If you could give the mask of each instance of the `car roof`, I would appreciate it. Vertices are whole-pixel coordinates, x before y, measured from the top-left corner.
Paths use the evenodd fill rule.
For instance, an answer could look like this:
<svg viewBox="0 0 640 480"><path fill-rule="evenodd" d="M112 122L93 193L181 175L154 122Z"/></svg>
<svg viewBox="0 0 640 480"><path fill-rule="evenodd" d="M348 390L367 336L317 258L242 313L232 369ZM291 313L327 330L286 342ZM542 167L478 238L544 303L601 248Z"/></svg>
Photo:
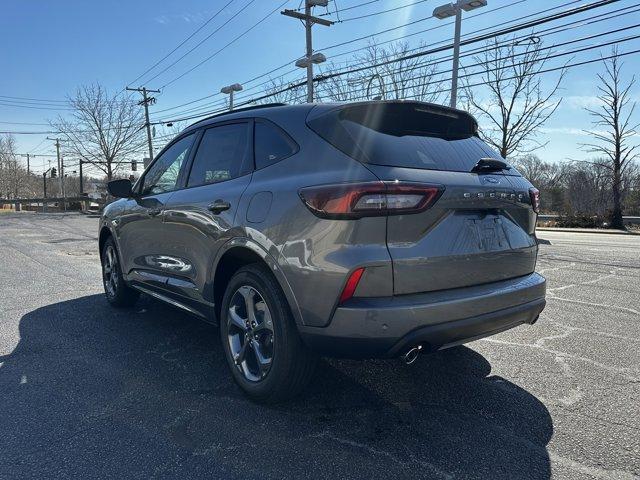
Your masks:
<svg viewBox="0 0 640 480"><path fill-rule="evenodd" d="M302 114L304 119L311 110L316 110L318 114L337 108L369 105L373 106L387 104L420 104L441 112L452 111L472 118L475 123L476 120L467 112L442 105L412 100L369 100L371 101L312 103L296 104L274 103L260 105L256 105L224 112L218 113L198 121L185 128L182 133L185 133L200 128L222 122L226 122L231 120L261 117L269 118L273 116L282 118L282 113L293 113Z"/></svg>
<svg viewBox="0 0 640 480"><path fill-rule="evenodd" d="M226 122L230 120L268 116L273 113L282 113L282 111L301 110L310 110L315 104L297 104L291 105L283 103L272 103L270 104L256 105L216 114L198 121L185 128L184 132L221 122Z"/></svg>

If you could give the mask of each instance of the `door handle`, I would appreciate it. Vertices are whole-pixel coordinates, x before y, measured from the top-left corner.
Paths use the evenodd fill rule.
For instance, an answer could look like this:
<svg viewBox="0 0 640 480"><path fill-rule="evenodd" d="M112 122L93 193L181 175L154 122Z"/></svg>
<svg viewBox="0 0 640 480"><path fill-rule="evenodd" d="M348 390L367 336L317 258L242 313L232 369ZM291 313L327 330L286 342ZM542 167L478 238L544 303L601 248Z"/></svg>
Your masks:
<svg viewBox="0 0 640 480"><path fill-rule="evenodd" d="M217 200L210 204L209 204L207 208L214 214L218 214L231 208L231 204L228 202L221 200Z"/></svg>
<svg viewBox="0 0 640 480"><path fill-rule="evenodd" d="M147 210L147 214L152 217L155 216L159 215L162 211L162 209L160 208L150 208L148 209Z"/></svg>

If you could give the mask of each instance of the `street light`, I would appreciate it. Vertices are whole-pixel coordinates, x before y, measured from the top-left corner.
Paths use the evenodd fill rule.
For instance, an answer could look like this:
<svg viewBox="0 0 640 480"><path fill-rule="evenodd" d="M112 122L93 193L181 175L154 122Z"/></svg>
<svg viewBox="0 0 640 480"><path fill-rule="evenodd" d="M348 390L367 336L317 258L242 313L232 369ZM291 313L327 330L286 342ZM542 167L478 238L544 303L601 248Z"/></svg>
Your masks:
<svg viewBox="0 0 640 480"><path fill-rule="evenodd" d="M221 93L230 95L229 108L230 111L233 110L233 106L234 92L237 92L242 91L243 88L241 84L236 83L231 85L224 87L220 90Z"/></svg>
<svg viewBox="0 0 640 480"><path fill-rule="evenodd" d="M316 53L311 55L310 59L305 57L299 59L295 62L295 66L301 68L307 68L311 64L319 64L325 62L326 58L324 54L320 53Z"/></svg>
<svg viewBox="0 0 640 480"><path fill-rule="evenodd" d="M462 10L469 11L486 6L488 0L458 0L455 2L446 4L435 8L433 12L433 16L442 20L454 16L456 17L455 24L454 51L453 60L450 106L456 109L458 76L459 61L460 41L462 14Z"/></svg>

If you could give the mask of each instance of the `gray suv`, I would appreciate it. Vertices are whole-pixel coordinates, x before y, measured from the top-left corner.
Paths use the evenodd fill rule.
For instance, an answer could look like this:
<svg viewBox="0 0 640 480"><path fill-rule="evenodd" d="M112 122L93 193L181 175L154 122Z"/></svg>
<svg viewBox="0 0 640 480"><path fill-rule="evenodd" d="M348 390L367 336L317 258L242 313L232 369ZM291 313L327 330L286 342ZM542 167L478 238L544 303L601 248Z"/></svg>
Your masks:
<svg viewBox="0 0 640 480"><path fill-rule="evenodd" d="M164 148L133 186L127 179L109 182L110 194L122 198L106 207L100 223L99 241L106 297L114 307L131 306L142 292L218 325L226 360L238 385L252 398L264 402L278 402L299 392L310 379L319 355L355 358L400 357L410 364L420 353L436 351L536 321L545 304L545 279L534 271L538 249L535 231L539 192L479 137L477 121L465 112L426 103L395 101L340 104L266 105L218 115L191 125Z"/></svg>

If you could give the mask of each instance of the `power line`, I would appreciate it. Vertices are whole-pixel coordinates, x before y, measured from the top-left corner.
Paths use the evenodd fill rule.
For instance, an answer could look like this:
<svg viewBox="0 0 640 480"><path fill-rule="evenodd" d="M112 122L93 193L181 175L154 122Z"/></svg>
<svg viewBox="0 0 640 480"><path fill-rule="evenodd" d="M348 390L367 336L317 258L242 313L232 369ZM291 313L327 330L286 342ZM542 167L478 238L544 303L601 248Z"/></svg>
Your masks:
<svg viewBox="0 0 640 480"><path fill-rule="evenodd" d="M184 54L177 59L159 72L147 80L147 83L152 81L175 65L198 48L205 42L228 24L247 8L257 0L249 0L244 6L217 28L194 46ZM165 87L163 85L162 89Z"/></svg>
<svg viewBox="0 0 640 480"><path fill-rule="evenodd" d="M504 25L528 18L561 8L573 4L581 2L583 0L574 0L527 15L510 20L501 24ZM377 44L382 45L413 36L448 26L448 24L439 24L439 25L413 33L394 38ZM506 8L510 8L528 0L519 0L514 2L469 16L468 20L482 15L491 14ZM220 95L217 92L182 104L156 111L156 114L176 109ZM281 69L290 65L294 60L293 60L274 68L269 71L242 82L243 86L265 77ZM176 114L181 115L209 108L214 105L206 105L188 109ZM365 50L367 46L332 55L333 58L350 54ZM275 80L270 78L270 79L254 86L243 89L245 94ZM287 75L298 71L298 68L294 68L274 78L277 79L282 78ZM494 27L488 27L471 32L463 35L465 37L493 28ZM408 24L404 24L394 28L401 28L416 22L411 22ZM436 42L435 45L445 43L445 41ZM416 49L409 50L409 52L418 50L423 47L419 47ZM389 30L387 30L378 33L385 33ZM334 48L334 46L330 46L326 48Z"/></svg>
<svg viewBox="0 0 640 480"><path fill-rule="evenodd" d="M218 54L227 48L238 40L243 37L255 28L262 23L269 17L281 9L285 5L287 4L289 0L286 0L280 4L248 29L239 35L212 54L194 66L189 69L185 72L166 83L162 87L162 89L174 83L213 58Z"/></svg>
<svg viewBox="0 0 640 480"><path fill-rule="evenodd" d="M619 1L620 0L603 0L594 3L562 12L501 30L495 31L490 34L474 37L461 43L465 45L485 40L535 26L582 12L605 5ZM428 50L414 54L397 58L376 64L369 65L364 68L354 69L327 74L317 77L314 81L321 81L357 71L363 71L378 66L394 63L411 58L415 58L450 49L451 45ZM305 82L300 82L274 92L257 97L240 104L241 105L251 104L284 92L303 86ZM190 116L172 121L188 120L205 116L212 112L203 112L202 114ZM156 123L166 123L164 121Z"/></svg>
<svg viewBox="0 0 640 480"><path fill-rule="evenodd" d="M215 13L203 24L171 51L146 70L134 80L127 85L130 85L137 81L169 57L185 44L205 27L213 20L231 4L236 0L230 0L220 9Z"/></svg>
<svg viewBox="0 0 640 480"><path fill-rule="evenodd" d="M46 136L40 143L29 152L30 153L32 154L37 152L38 149L47 141Z"/></svg>
<svg viewBox="0 0 640 480"><path fill-rule="evenodd" d="M596 8L620 1L621 0L601 0L579 7L578 7L545 17L520 24L505 29L474 37L460 42L460 47L481 41L487 40L497 36L510 34L523 29L529 28L590 10ZM397 62L421 57L453 48L453 45L449 44L444 46L421 51L389 60L366 66L353 68L339 72L329 74L318 77L318 81L358 72L371 68L382 66Z"/></svg>
<svg viewBox="0 0 640 480"><path fill-rule="evenodd" d="M241 82L242 85L247 85L255 81L270 75L290 65L296 59L293 59L264 73L258 75L248 80ZM155 111L156 114L178 109L185 106L200 102L219 95L219 93L214 93L175 106ZM479 13L468 17L469 20L480 15L496 12L505 8L512 7L528 0L518 0L518 1ZM505 23L510 23L525 18L549 11L557 9L570 4L579 2L583 0L574 0L564 4L513 20ZM414 35L445 27L448 25L441 24L436 27L389 40L378 44L381 45ZM213 105L207 105L189 109L176 114L181 115L195 111L209 108ZM244 89L244 94L254 89L264 86L275 79L270 79L257 85ZM369 47L363 47L333 55L333 57L345 55L363 50ZM274 78L277 79L298 71L298 68L294 68ZM380 0L373 0L373 2L366 2L366 3L343 9L346 10L367 4L376 2ZM401 28L409 24L402 24L396 28ZM470 35L466 33L463 37Z"/></svg>
<svg viewBox="0 0 640 480"><path fill-rule="evenodd" d="M530 76L553 72L599 62L602 62L617 57L623 57L629 55L640 53L640 48L632 51L614 54L604 57L597 58L574 63L568 63L562 66L539 70L530 74L525 74L521 76ZM485 85L485 82L478 83L467 85L467 88ZM503 81L513 80L519 78L518 76L502 78ZM448 89L431 92L434 93L440 93L448 91ZM409 99L414 98L417 96L415 95L407 97Z"/></svg>
<svg viewBox="0 0 640 480"><path fill-rule="evenodd" d="M573 68L603 61L616 57L622 57L640 53L640 49L621 53L613 55L572 63L567 63L561 66L540 70L534 73L523 75L526 76L531 76L541 74L550 73L556 71ZM486 85L484 81L477 83L467 85L467 88ZM429 93L434 94L448 92L449 88L438 90ZM405 99L411 99L418 98L420 95L411 95L404 98ZM214 115L217 113L223 112L225 110L216 110L218 111L209 112L209 115ZM515 79L519 77L514 76L512 77L502 78L506 81ZM366 99L366 97L357 97L352 101L356 101ZM239 105L242 106L254 103L254 101L250 101ZM205 116L203 114L197 117ZM190 119L189 117L184 120ZM258 101L259 99L254 100Z"/></svg>
<svg viewBox="0 0 640 480"><path fill-rule="evenodd" d="M34 135L51 134L55 134L60 132L52 131L0 131L0 134L22 135Z"/></svg>
<svg viewBox="0 0 640 480"><path fill-rule="evenodd" d="M562 4L509 20L504 22L479 29L462 35L463 38L494 28L497 26L501 26L516 22L558 9L572 4L579 3L584 0L573 0ZM419 35L447 27L452 24L450 23L444 23L422 30L390 39L376 44L376 46L380 46L414 36ZM518 0L516 1L493 9L481 11L465 18L467 22L472 19L483 15L494 14L503 9L512 7L522 3L528 2L528 0ZM367 46L334 54L330 57L334 58L359 52L368 48ZM431 46L447 43L447 39L431 44ZM419 50L423 47L417 47L406 51L410 52Z"/></svg>
<svg viewBox="0 0 640 480"><path fill-rule="evenodd" d="M40 99L38 98L22 97L10 96L0 95L0 98L8 99L13 100L24 100L41 102L54 103L67 103L67 101L65 100Z"/></svg>
<svg viewBox="0 0 640 480"><path fill-rule="evenodd" d="M561 66L543 69L524 75L525 77L574 68L594 63L605 61L615 57L623 57L635 54L640 53L640 48L632 51L614 54L604 57L602 56L598 58L572 63L567 63ZM467 88L486 85L484 81L473 84L467 84ZM440 93L449 92L448 88L438 90L428 93L436 95ZM608 44L604 44L602 45L597 45L580 50L583 51L590 49L599 48ZM410 95L403 98L405 99L410 99L419 98L419 95ZM507 81L519 78L518 76L514 76L502 79ZM485 71L464 75L463 77L485 73ZM354 98L354 101L365 99L367 98L364 96ZM208 114L216 114L225 110L217 110ZM250 101L240 105L241 106L252 103L254 103ZM575 52L569 52L564 54L564 55L577 53ZM636 36L633 38L639 38L640 36ZM433 83L442 83L440 82L430 82ZM416 85L417 88L422 85ZM298 98L305 97L303 95Z"/></svg>
<svg viewBox="0 0 640 480"><path fill-rule="evenodd" d="M575 54L629 41L639 39L640 35L634 35L613 40L608 42L587 46L564 52L558 53L551 53L543 59L546 61L552 59ZM640 23L630 27L626 27L615 31L602 33L589 36L581 39L569 41L556 45L541 48L537 51L551 50L552 49L581 41L590 40L623 30L627 30L631 28L638 28ZM461 75L460 78L464 78L496 71L504 67L497 67L493 68L487 68L480 71ZM494 59L496 63L529 54L531 52L526 51L498 58ZM442 82L438 80L413 85L410 87L415 88L424 87ZM462 70L470 69L479 66L485 65L485 61L461 67ZM524 62L509 64L510 68L528 64ZM422 76L408 77L404 80L408 81L422 78ZM367 89L351 89L351 93L363 92ZM446 73L451 70L447 70L439 73Z"/></svg>
<svg viewBox="0 0 640 480"><path fill-rule="evenodd" d="M3 106L19 108L35 109L44 110L55 110L53 111L72 110L69 108L65 108L63 107L57 108L42 106L29 105L25 105L14 103L0 102L0 105Z"/></svg>
<svg viewBox="0 0 640 480"><path fill-rule="evenodd" d="M337 21L336 23L342 23L357 20L388 13L392 12L413 6L431 0L418 0L411 3L399 6L384 10L358 16L348 18Z"/></svg>
<svg viewBox="0 0 640 480"><path fill-rule="evenodd" d="M607 57L601 57L594 59L573 63L567 63L561 66L541 70L528 74L523 74L519 76L505 77L501 78L502 81L507 81L539 74L548 73L556 71L565 70L572 68L602 61L615 57L616 55L612 55ZM434 84L440 84L440 81L433 81L420 84L412 85L413 89ZM469 88L486 85L485 81L472 84L468 84L464 87ZM431 95L449 92L448 88L428 92ZM484 74L487 70L476 72L464 75L463 77L469 77ZM619 57L637 53L640 53L640 49L617 55ZM403 97L404 100L409 99L421 98L420 94L415 95L410 95ZM350 101L369 100L365 95L351 99ZM599 48L603 45L598 45L588 48L591 49ZM300 100L303 96L298 96L295 100ZM566 54L572 54L576 52L569 52ZM489 69L489 72L494 70ZM420 77L414 77L414 79Z"/></svg>
<svg viewBox="0 0 640 480"><path fill-rule="evenodd" d="M598 14L593 16L544 29L517 37L514 40L527 38L533 36L543 37L548 35L560 33L587 25L593 24L604 21L610 20L627 14L634 13L639 10L639 3L620 10ZM461 36L466 37L487 30L487 27ZM354 64L350 64L350 66L367 65L368 61L364 61ZM416 51L421 49L421 47L409 50L405 54ZM433 43L432 46L438 45L447 42L445 41ZM430 64L441 63L429 60L425 63ZM517 20L529 17L521 17ZM513 22L504 22L508 24ZM420 66L425 64L417 64ZM468 53L463 56L468 56ZM446 57L450 59L452 57Z"/></svg>
<svg viewBox="0 0 640 480"><path fill-rule="evenodd" d="M0 121L0 124L5 124L20 125L43 126L47 126L50 124L46 123L41 123L21 122L16 122L4 121Z"/></svg>
<svg viewBox="0 0 640 480"><path fill-rule="evenodd" d="M8 99L0 98L0 101L19 105L36 106L60 107L61 107L69 104L67 103L44 102L40 102L28 100L20 100Z"/></svg>
<svg viewBox="0 0 640 480"><path fill-rule="evenodd" d="M522 30L552 21L580 13L602 6L619 1L620 0L601 0L597 2L567 10L558 13L506 28L501 30L497 30L487 34L473 37L461 42L461 45L466 45ZM317 76L314 80L318 82L343 75L364 71L373 68L399 62L409 59L416 58L451 49L453 45L449 44L444 46L430 49L384 61L373 64L369 64L365 67L358 67ZM252 103L303 86L305 82L298 82L287 87L256 98L247 103ZM186 119L196 118L198 117L189 117Z"/></svg>
<svg viewBox="0 0 640 480"><path fill-rule="evenodd" d="M355 5L347 7L341 9L337 9L333 12L328 12L317 16L321 16L319 17L332 15L334 13L338 14L339 13L362 7L373 3L379 2L381 0L369 0L362 3Z"/></svg>

